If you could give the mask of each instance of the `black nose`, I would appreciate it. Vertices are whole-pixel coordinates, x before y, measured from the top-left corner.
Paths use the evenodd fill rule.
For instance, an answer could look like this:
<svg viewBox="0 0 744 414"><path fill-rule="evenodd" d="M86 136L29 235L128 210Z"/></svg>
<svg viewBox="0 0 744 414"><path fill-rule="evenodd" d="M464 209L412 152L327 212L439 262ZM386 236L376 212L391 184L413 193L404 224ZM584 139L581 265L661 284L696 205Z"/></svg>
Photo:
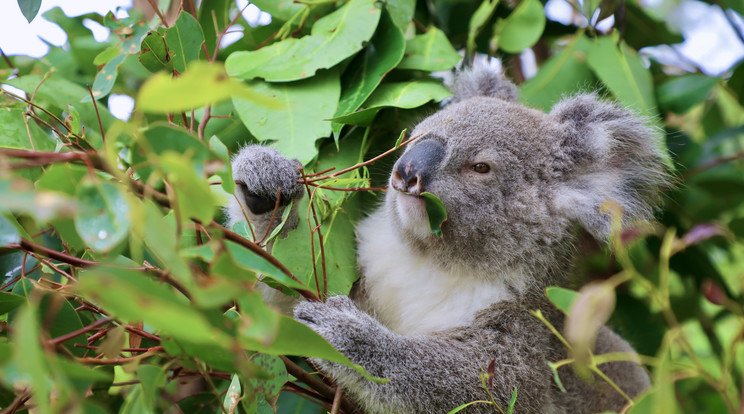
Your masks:
<svg viewBox="0 0 744 414"><path fill-rule="evenodd" d="M396 163L393 169L391 180L392 187L399 191L417 195L425 192L430 181L433 172L444 157L444 149L442 145L435 141L427 140L416 145L404 154Z"/></svg>

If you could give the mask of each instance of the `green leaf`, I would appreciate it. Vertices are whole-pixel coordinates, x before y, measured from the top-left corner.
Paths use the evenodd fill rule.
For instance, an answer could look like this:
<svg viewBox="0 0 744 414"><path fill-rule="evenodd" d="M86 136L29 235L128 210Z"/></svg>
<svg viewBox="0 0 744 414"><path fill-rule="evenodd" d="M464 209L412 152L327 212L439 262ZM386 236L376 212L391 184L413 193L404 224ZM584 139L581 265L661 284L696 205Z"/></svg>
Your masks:
<svg viewBox="0 0 744 414"><path fill-rule="evenodd" d="M20 8L22 13L28 22L29 24L35 18L38 13L41 4L41 0L18 0L18 4Z"/></svg>
<svg viewBox="0 0 744 414"><path fill-rule="evenodd" d="M384 12L375 35L371 41L352 63L350 69L345 70L342 80L342 93L334 116L339 116L356 111L372 93L389 71L396 67L403 57L405 48L405 40L402 33L393 23L388 12ZM333 123L334 136L337 140L343 124Z"/></svg>
<svg viewBox="0 0 744 414"><path fill-rule="evenodd" d="M37 190L44 190L61 192L71 196L74 195L79 183L81 182L88 172L87 168L82 165L77 165L69 163L60 163L49 166L35 185Z"/></svg>
<svg viewBox="0 0 744 414"><path fill-rule="evenodd" d="M414 15L416 4L416 0L387 0L384 5L388 11L393 22L402 32L406 32L407 29Z"/></svg>
<svg viewBox="0 0 744 414"><path fill-rule="evenodd" d="M28 213L38 220L45 221L59 216L70 217L78 211L78 205L74 200L64 194L48 191L35 191L31 185L25 180L20 178L6 179L0 178L0 194L4 194L0 199L0 209L5 209L14 212L24 212Z"/></svg>
<svg viewBox="0 0 744 414"><path fill-rule="evenodd" d="M275 140L274 147L288 157L297 157L303 165L316 156L315 140L329 136L331 132L331 124L326 119L331 118L335 111L340 93L339 79L337 71L326 71L310 79L289 83L270 83L259 81L248 82L250 86L257 92L275 99L280 102L279 108L271 108L252 101L234 97L233 103L240 118L253 135L261 141Z"/></svg>
<svg viewBox="0 0 744 414"><path fill-rule="evenodd" d="M280 316L279 328L276 337L272 343L267 345L251 339L239 337L244 348L274 355L296 355L324 359L328 361L340 363L353 369L361 374L366 378L376 383L385 383L390 380L371 376L362 366L353 363L339 351L335 349L321 336L305 325L287 316Z"/></svg>
<svg viewBox="0 0 744 414"><path fill-rule="evenodd" d="M68 114L65 118L65 123L70 129L73 134L80 136L84 136L83 131L82 125L82 121L79 113L73 105L69 104L67 106Z"/></svg>
<svg viewBox="0 0 744 414"><path fill-rule="evenodd" d="M190 64L180 77L175 78L165 72L160 72L152 76L142 85L136 100L138 109L145 112L158 113L181 112L226 100L233 96L252 101L257 105L275 108L280 105L277 101L254 91L244 83L227 77L221 64L197 61Z"/></svg>
<svg viewBox="0 0 744 414"><path fill-rule="evenodd" d="M618 43L618 35L616 31L612 36L599 37L592 42L587 53L587 62L594 72L603 82L621 103L634 109L646 116L650 116L656 114L656 105L654 97L653 81L650 71L644 67L637 53L629 48L624 42Z"/></svg>
<svg viewBox="0 0 744 414"><path fill-rule="evenodd" d="M513 413L517 397L518 391L516 387L515 387L508 406L507 414L511 414Z"/></svg>
<svg viewBox="0 0 744 414"><path fill-rule="evenodd" d="M212 326L204 314L190 304L186 298L178 294L168 285L157 282L144 272L114 267L99 267L85 273L79 280L78 291L111 312L113 316L128 321L142 320L150 326L178 339L195 344L214 345L227 344L231 342L228 334Z"/></svg>
<svg viewBox="0 0 744 414"><path fill-rule="evenodd" d="M231 76L249 79L260 77L268 81L290 81L312 77L319 69L330 68L360 50L365 42L371 38L375 31L381 12L376 0L350 0L334 12L323 17L313 24L311 34L300 38L289 38L254 51L241 51L231 54L226 61L226 69Z"/></svg>
<svg viewBox="0 0 744 414"><path fill-rule="evenodd" d="M112 46L100 52L94 59L93 64L97 66L103 65L107 63L114 58L119 55L120 51L119 46Z"/></svg>
<svg viewBox="0 0 744 414"><path fill-rule="evenodd" d="M3 315L18 307L27 301L24 297L1 291L0 292L0 315Z"/></svg>
<svg viewBox="0 0 744 414"><path fill-rule="evenodd" d="M110 93L117 79L119 66L123 63L126 56L125 54L121 54L110 60L97 74L92 87L92 93L96 100L98 100L104 97ZM91 102L92 98L88 95L82 99L82 102Z"/></svg>
<svg viewBox="0 0 744 414"><path fill-rule="evenodd" d="M232 165L230 161L230 156L227 148L220 139L215 136L212 136L209 141L209 148L216 154L221 157L225 164L226 168L225 168L216 174L221 178L221 185L224 191L229 194L233 194L234 190L235 184L232 178Z"/></svg>
<svg viewBox="0 0 744 414"><path fill-rule="evenodd" d="M18 229L22 229L13 215L6 211L0 209L0 246L15 243L19 243L21 239L21 235Z"/></svg>
<svg viewBox="0 0 744 414"><path fill-rule="evenodd" d="M443 86L439 80L424 79L410 82L392 83L384 84L377 88L364 104L365 109L352 113L333 118L332 121L346 124L359 125L365 126L370 124L378 112L385 107L414 108L433 100L438 102L451 95L448 89Z"/></svg>
<svg viewBox="0 0 744 414"><path fill-rule="evenodd" d="M140 365L136 370L136 375L140 382L139 386L142 388L142 396L147 407L155 407L158 398L160 394L160 390L166 385L167 379L167 366L147 365Z"/></svg>
<svg viewBox="0 0 744 414"><path fill-rule="evenodd" d="M235 243L229 241L225 241L225 246L236 264L241 267L257 274L262 274L280 283L285 286L296 289L304 290L308 290L307 286L297 282L290 278L272 264L256 254Z"/></svg>
<svg viewBox="0 0 744 414"><path fill-rule="evenodd" d="M567 315L572 304L578 296L578 292L560 287L555 286L551 286L546 288L546 294L549 300L560 310Z"/></svg>
<svg viewBox="0 0 744 414"><path fill-rule="evenodd" d="M501 19L495 24L493 38L501 49L510 53L519 53L524 49L532 46L539 40L545 27L546 21L542 3L538 0L526 0L521 2L507 18Z"/></svg>
<svg viewBox="0 0 744 414"><path fill-rule="evenodd" d="M166 45L164 37L157 32L151 31L145 37L142 42L140 50L139 61L145 68L151 72L157 72L164 69L169 71L172 70L173 65L170 58L168 49Z"/></svg>
<svg viewBox="0 0 744 414"><path fill-rule="evenodd" d="M87 245L101 252L106 252L114 248L128 236L130 226L129 207L126 199L118 186L110 182L100 181L83 180L77 188L75 196L82 207L77 211L74 217L75 227L79 235Z"/></svg>
<svg viewBox="0 0 744 414"><path fill-rule="evenodd" d="M406 41L405 56L397 67L399 69L414 69L426 71L442 71L451 69L461 58L450 42L446 35L440 30L435 27L430 27L425 34L418 35Z"/></svg>
<svg viewBox="0 0 744 414"><path fill-rule="evenodd" d="M19 105L12 105L9 107L0 108L0 126L0 147L8 148L27 149L33 149L41 151L51 151L55 149L56 145L56 140L40 129L34 120L28 120L28 131L24 122L25 114L25 109Z"/></svg>
<svg viewBox="0 0 744 414"><path fill-rule="evenodd" d="M207 2L203 2L198 9L200 26L202 27L205 42L208 52L211 56L217 46L216 42L220 31L228 24L230 20L229 11L232 1L228 0L212 0Z"/></svg>
<svg viewBox="0 0 744 414"><path fill-rule="evenodd" d="M483 26L487 23L495 11L499 3L499 0L483 0L480 5L475 11L470 18L468 31L467 46L467 55L472 56L476 49L476 38L481 31Z"/></svg>
<svg viewBox="0 0 744 414"><path fill-rule="evenodd" d="M586 52L591 42L582 34L578 34L566 45L562 52L552 57L541 67L536 75L521 86L520 91L520 100L526 104L545 110L549 109L564 96L584 89L595 79L591 70L586 64Z"/></svg>
<svg viewBox="0 0 744 414"><path fill-rule="evenodd" d="M28 94L35 94L34 102L51 110L50 106L54 106L60 110L66 109L68 104L74 104L85 127L87 141L92 144L95 148L100 149L102 145L98 121L98 114L105 132L115 120L105 105L97 105L98 113L90 99L89 91L85 88L66 79L55 72L42 83L43 75L25 75L5 82L9 84L23 90ZM80 102L87 98L87 103Z"/></svg>
<svg viewBox="0 0 744 414"><path fill-rule="evenodd" d="M225 396L223 402L223 406L226 412L231 413L236 412L237 404L239 403L242 393L239 376L236 374L232 374L232 379L228 388Z"/></svg>
<svg viewBox="0 0 744 414"><path fill-rule="evenodd" d="M177 279L188 288L194 284L188 267L184 259L179 256L178 249L177 227L174 215L163 216L153 202L147 201L144 205L144 223L135 222L132 232L143 240L149 251L161 267L166 269Z"/></svg>
<svg viewBox="0 0 744 414"><path fill-rule="evenodd" d="M180 154L173 152L166 152L160 158L161 166L167 173L167 177L175 192L176 200L176 210L181 220L182 224L194 219L202 223L210 223L217 205L208 183L194 171L189 162Z"/></svg>
<svg viewBox="0 0 744 414"><path fill-rule="evenodd" d="M204 36L200 24L190 13L182 11L179 15L174 25L166 30L165 39L168 50L174 53L171 60L176 71L183 73L186 69L188 63L194 60L198 59L202 43L204 42Z"/></svg>
<svg viewBox="0 0 744 414"><path fill-rule="evenodd" d="M442 237L441 225L447 220L447 213L443 203L437 196L431 193L425 192L420 195L424 197L425 205L429 223L431 232L437 236Z"/></svg>
<svg viewBox="0 0 744 414"><path fill-rule="evenodd" d="M13 324L13 332L11 338L14 345L14 360L18 365L18 369L28 376L30 386L38 410L45 413L51 412L49 396L51 395L52 376L49 370L49 363L40 343L40 331L37 310L32 303L19 310Z"/></svg>
<svg viewBox="0 0 744 414"><path fill-rule="evenodd" d="M250 360L272 377L265 379L252 379L248 381L254 391L265 395L269 399L277 395L282 389L283 385L287 382L288 378L287 372L284 364L278 356L260 353L256 353Z"/></svg>
<svg viewBox="0 0 744 414"><path fill-rule="evenodd" d="M669 80L656 89L656 94L658 99L659 105L663 111L670 111L678 114L682 114L686 113L700 102L706 100L719 80L718 78L701 75L691 74L673 78Z"/></svg>

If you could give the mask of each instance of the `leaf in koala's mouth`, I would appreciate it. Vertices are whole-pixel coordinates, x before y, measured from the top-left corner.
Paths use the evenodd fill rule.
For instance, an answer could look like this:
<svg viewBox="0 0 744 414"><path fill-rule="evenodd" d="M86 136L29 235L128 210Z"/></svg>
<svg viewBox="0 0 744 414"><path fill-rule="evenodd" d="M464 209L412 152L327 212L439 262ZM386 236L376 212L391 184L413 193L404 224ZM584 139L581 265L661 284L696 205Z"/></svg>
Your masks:
<svg viewBox="0 0 744 414"><path fill-rule="evenodd" d="M441 225L447 220L447 213L443 203L436 195L428 192L421 193L421 195L424 199L431 232L439 237L443 236L441 229Z"/></svg>

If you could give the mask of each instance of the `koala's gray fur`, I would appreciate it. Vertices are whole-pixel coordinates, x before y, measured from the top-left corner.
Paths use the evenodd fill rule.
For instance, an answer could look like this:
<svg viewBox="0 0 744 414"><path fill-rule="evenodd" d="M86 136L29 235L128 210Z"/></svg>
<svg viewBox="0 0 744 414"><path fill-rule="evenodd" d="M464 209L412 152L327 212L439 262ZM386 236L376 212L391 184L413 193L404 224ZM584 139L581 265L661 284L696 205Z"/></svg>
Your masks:
<svg viewBox="0 0 744 414"><path fill-rule="evenodd" d="M504 410L516 386L518 390L515 413L588 413L622 409L626 401L600 378L591 385L577 378L569 366L558 370L567 393L560 392L546 363L566 358L565 348L529 310L539 309L551 323L562 330L563 315L543 297L546 285L566 285L574 261L576 228L582 227L602 241L610 236L611 216L602 212L603 203L610 200L622 207L624 222L650 219L666 174L658 144L659 133L630 111L589 94L564 99L548 114L518 104L516 88L497 73L479 69L459 76L453 88L456 95L453 103L421 122L411 136L421 135L406 150L394 168L383 205L357 227L361 278L350 295L330 298L326 303L302 302L295 307L295 317L316 331L354 362L363 365L371 374L391 379L387 384L374 384L347 367L324 361L316 361L370 413L441 413L473 400L488 400L479 374L494 358L496 371L489 391ZM602 364L601 369L630 396L636 396L650 385L645 370L632 361ZM422 199L416 196L425 190L439 196L449 213L440 238L430 233ZM605 326L599 332L594 352L634 352L629 344ZM468 413L496 412L491 405L475 404L464 410ZM477 164L488 164L488 172L476 172ZM261 186L274 179L260 176Z"/></svg>

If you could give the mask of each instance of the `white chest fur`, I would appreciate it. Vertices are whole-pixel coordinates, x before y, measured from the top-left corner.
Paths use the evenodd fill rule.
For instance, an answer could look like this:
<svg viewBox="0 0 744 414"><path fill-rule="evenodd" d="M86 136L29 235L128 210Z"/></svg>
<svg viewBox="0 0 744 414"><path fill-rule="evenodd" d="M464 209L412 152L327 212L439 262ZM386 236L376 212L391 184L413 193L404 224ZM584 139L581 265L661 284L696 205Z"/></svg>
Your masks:
<svg viewBox="0 0 744 414"><path fill-rule="evenodd" d="M358 247L359 263L363 269L369 302L378 319L395 332L406 334L424 334L470 324L475 313L494 303L512 298L503 278L488 280L459 272L445 270L412 251L408 245L401 240L382 211L378 211L358 225L359 243Z"/></svg>

